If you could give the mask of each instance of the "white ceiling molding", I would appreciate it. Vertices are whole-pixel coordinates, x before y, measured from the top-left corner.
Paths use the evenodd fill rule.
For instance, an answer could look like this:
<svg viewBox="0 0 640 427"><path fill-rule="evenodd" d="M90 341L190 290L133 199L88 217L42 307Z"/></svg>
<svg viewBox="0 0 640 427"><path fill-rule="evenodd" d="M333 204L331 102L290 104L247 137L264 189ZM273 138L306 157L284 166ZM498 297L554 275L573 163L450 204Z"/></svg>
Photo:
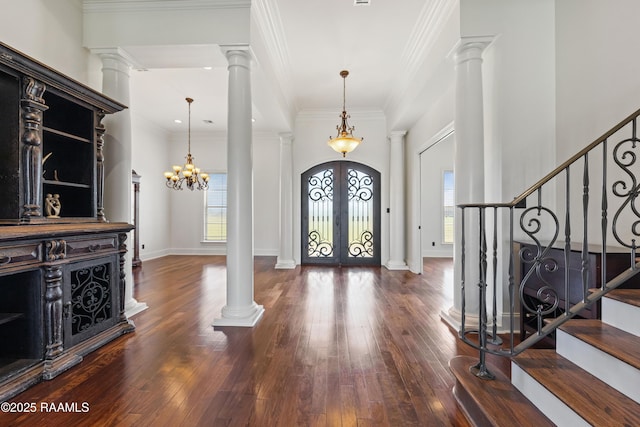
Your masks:
<svg viewBox="0 0 640 427"><path fill-rule="evenodd" d="M287 102L295 111L297 109L291 86L286 83L291 81L291 68L289 58L290 57L280 18L280 14L276 2L268 0L254 0L251 10L253 18L259 32L259 38L263 41L267 56L274 69L273 74L277 80L277 85Z"/></svg>
<svg viewBox="0 0 640 427"><path fill-rule="evenodd" d="M83 0L83 12L108 12L112 11L131 12L162 10L191 10L214 9L243 8L251 7L251 0Z"/></svg>
<svg viewBox="0 0 640 427"><path fill-rule="evenodd" d="M418 20L403 50L402 58L398 67L399 71L394 80L393 86L384 108L388 115L393 115L391 112L398 108L401 104L406 103L408 93L417 94L415 88L420 86L425 78L417 73L426 61L438 63L443 58L431 58L430 54L434 45L437 41L451 15L459 4L459 0L436 0L432 2L426 2Z"/></svg>

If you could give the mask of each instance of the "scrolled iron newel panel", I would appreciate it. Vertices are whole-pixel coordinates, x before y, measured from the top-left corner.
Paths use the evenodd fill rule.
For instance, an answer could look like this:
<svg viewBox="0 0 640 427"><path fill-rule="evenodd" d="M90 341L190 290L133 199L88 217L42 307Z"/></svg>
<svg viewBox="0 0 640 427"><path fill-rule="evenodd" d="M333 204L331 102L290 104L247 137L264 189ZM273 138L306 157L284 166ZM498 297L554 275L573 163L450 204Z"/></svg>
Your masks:
<svg viewBox="0 0 640 427"><path fill-rule="evenodd" d="M637 204L640 188L637 178L631 167L636 166L638 154L634 151L640 141L636 135L636 120L634 119L632 123L632 136L617 143L613 150L613 161L623 172L626 177L615 181L612 185L612 194L623 201L614 216L612 226L612 231L615 238L622 246L629 248L633 251L632 255L635 259L635 253L637 249L637 242L640 237L640 208ZM621 215L632 215L633 218L628 226L621 230L619 230Z"/></svg>
<svg viewBox="0 0 640 427"><path fill-rule="evenodd" d="M544 316L551 314L559 307L559 297L556 291L545 277L544 273L555 273L558 269L558 260L547 255L556 242L559 234L559 222L555 213L547 208L539 205L526 209L520 216L520 228L535 244L535 249L525 246L519 252L519 257L523 265L530 265L529 269L522 272L522 279L519 285L519 301L525 310L536 317L538 333L542 330ZM551 219L554 226L551 231L553 236L549 243L542 247L540 236L543 231L543 215ZM525 298L525 287L535 279L535 283L541 283L537 290L536 300Z"/></svg>

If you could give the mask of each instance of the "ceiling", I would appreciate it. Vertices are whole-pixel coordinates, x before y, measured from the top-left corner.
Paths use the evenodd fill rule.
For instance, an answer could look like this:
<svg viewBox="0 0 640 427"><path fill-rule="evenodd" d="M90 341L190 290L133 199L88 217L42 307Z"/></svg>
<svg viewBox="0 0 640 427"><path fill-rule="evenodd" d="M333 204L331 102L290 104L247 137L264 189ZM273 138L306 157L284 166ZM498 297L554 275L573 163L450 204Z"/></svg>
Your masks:
<svg viewBox="0 0 640 427"><path fill-rule="evenodd" d="M388 114L402 99L416 95L410 84L426 61L430 44L441 28L443 15L450 14L455 0L371 0L369 5L354 5L364 0L254 0L252 7L252 40L260 36L260 42L252 43L252 88L254 131L290 131L296 113L303 111L335 112L337 123L342 104L343 81L339 74L344 68L350 72L346 82L346 111L383 111ZM193 132L224 132L226 128L227 90L227 61L218 46L212 45L185 46L123 47L138 65L131 75L132 87L130 107L159 127L171 132L182 132L186 130L188 111L186 96L194 99L191 109ZM182 124L174 123L174 119L182 119Z"/></svg>

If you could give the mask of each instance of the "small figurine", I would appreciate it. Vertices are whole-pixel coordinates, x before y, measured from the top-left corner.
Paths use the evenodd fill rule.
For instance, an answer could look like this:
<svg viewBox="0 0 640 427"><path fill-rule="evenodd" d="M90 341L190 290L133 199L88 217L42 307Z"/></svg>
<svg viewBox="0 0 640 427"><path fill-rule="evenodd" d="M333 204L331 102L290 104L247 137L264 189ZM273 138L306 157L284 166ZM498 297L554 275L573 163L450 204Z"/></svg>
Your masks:
<svg viewBox="0 0 640 427"><path fill-rule="evenodd" d="M59 199L59 194L47 194L45 200L45 209L47 218L59 218L59 214L61 210L61 203Z"/></svg>

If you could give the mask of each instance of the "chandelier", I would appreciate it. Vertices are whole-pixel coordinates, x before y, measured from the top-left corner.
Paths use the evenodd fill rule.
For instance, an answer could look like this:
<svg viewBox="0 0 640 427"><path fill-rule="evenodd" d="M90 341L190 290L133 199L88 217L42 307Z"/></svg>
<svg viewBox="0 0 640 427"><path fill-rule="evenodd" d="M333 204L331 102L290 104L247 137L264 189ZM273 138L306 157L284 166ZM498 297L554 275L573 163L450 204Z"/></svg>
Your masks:
<svg viewBox="0 0 640 427"><path fill-rule="evenodd" d="M173 172L164 172L167 187L177 190L183 190L183 185L184 183L189 190L199 189L197 190L206 190L208 186L209 177L207 173L201 173L200 169L194 165L192 156L190 150L191 118L191 104L194 100L191 98L186 98L189 108L188 139L188 150L186 158L186 162L183 167L176 165L172 166Z"/></svg>
<svg viewBox="0 0 640 427"><path fill-rule="evenodd" d="M346 157L346 153L353 151L361 142L363 138L357 138L353 136L354 126L350 127L347 122L347 119L351 117L347 114L345 105L346 93L346 78L349 73L347 70L342 70L339 75L343 78L343 107L341 116L341 124L336 127L338 133L336 137L332 138L328 141L328 145L337 152L342 153L343 157Z"/></svg>

